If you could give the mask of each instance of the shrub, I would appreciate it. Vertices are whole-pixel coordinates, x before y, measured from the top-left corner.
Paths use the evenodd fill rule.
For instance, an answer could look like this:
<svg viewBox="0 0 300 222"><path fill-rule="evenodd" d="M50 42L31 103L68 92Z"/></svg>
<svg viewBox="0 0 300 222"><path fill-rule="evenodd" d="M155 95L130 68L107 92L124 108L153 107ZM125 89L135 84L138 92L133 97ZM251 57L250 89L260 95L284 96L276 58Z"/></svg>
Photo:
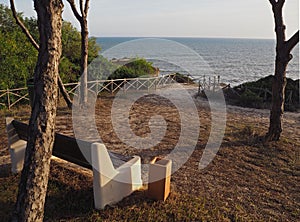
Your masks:
<svg viewBox="0 0 300 222"><path fill-rule="evenodd" d="M248 107L252 107L259 108L263 106L263 98L260 97L255 93L250 90L246 89L242 94L239 100L239 105Z"/></svg>

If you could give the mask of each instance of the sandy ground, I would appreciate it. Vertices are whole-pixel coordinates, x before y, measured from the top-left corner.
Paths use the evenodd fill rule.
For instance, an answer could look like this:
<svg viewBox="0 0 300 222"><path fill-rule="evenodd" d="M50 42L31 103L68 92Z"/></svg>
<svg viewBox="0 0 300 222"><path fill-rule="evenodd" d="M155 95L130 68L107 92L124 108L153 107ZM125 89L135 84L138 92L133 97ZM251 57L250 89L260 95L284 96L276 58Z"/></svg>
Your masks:
<svg viewBox="0 0 300 222"><path fill-rule="evenodd" d="M131 146L119 138L113 127L111 109L114 98L108 95L97 100L95 112L96 116L96 124L99 134L98 138L92 137L88 129L82 129L83 136L93 141L98 141L100 136L102 141L109 150L115 151L127 156L134 155L141 155L143 163L147 164L154 156L166 156L172 152L178 143L181 130L180 109L169 100L177 97L182 107L183 112L188 115L186 124L188 125L184 140L183 147L189 147L189 149L178 152L174 162L179 169L172 175L172 191L179 193L188 193L192 195L198 195L208 200L212 198L219 203L219 207L226 209L236 209L253 221L260 220L297 221L300 217L300 113L285 113L283 126L284 130L282 136L281 142L267 144L261 143L260 136L267 132L269 111L230 106L226 106L226 115L227 119L224 138L216 156L208 166L201 170L199 168L199 162L209 139L209 134L212 127L212 115L207 100L195 96L198 88L187 86L183 89L165 89L164 93L159 96L155 95L149 95L138 99L130 109L129 114L130 129L137 137L146 138L153 134L155 138L161 136L152 131L166 126L166 132L159 143L150 148L142 149L144 140ZM70 111L64 108L59 108L57 119L57 132L74 137L72 126L72 115ZM1 124L0 165L10 164L7 149L7 141L4 129L4 118L1 118ZM10 114L21 120L26 121L30 112L21 112L16 110ZM198 117L192 115L195 110L185 97L187 90L193 99ZM165 120L157 119L149 124L149 120L155 115L161 115ZM191 130L200 125L196 143L194 139L195 133ZM122 125L121 130L129 131L126 125ZM124 115L120 111L114 118ZM199 117L200 124L194 120ZM195 143L195 147L190 147Z"/></svg>

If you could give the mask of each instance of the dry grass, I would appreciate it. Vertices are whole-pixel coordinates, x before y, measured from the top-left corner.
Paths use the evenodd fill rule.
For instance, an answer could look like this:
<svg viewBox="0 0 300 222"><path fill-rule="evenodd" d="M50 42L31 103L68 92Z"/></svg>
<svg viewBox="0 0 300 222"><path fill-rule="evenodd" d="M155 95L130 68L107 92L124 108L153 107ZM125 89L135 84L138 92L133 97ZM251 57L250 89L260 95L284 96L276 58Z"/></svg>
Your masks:
<svg viewBox="0 0 300 222"><path fill-rule="evenodd" d="M115 205L106 207L105 210L97 211L93 209L92 177L88 175L79 173L66 168L53 160L45 209L45 221L52 221L298 221L300 217L300 174L299 115L286 116L285 129L281 142L265 144L261 141L261 136L267 131L268 113L239 109L229 109L226 131L221 147L216 157L210 165L201 172L198 168L198 164L208 139L210 126L210 116L209 109L202 105L203 100L198 107L201 124L199 141L193 154L185 164L176 172L172 176L172 192L166 202L153 201L146 198L145 190L136 192ZM97 125L103 140L108 148L127 155L136 154L141 156L144 162L148 162L153 156L167 154L177 142L178 132L178 113L175 108L166 101L148 100L140 100L131 111L131 127L137 135L142 136L149 133L148 120L153 113L160 113L167 120L168 126L167 133L162 142L152 149L144 150L138 150L128 147L118 139L112 128L110 114L110 107L113 99L108 96L98 102L96 112L101 111L101 115L97 116ZM0 221L7 221L12 211L16 196L19 177L12 175L9 171L9 165L2 165L0 169ZM58 113L57 130L62 133L72 135L71 112L61 107ZM8 155L6 135L4 129L4 119L0 118L0 132L1 138L0 155ZM28 118L29 109L25 108L6 113L24 121Z"/></svg>

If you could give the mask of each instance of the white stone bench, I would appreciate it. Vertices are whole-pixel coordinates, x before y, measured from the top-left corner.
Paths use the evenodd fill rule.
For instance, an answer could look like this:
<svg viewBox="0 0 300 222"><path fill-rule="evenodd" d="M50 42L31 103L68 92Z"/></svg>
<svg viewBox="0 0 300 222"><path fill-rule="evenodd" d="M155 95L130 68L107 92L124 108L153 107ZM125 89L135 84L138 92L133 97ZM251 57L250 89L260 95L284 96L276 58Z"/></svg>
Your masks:
<svg viewBox="0 0 300 222"><path fill-rule="evenodd" d="M8 141L9 151L11 159L11 170L14 174L19 172L22 170L24 162L24 159L27 142L24 140L20 139L18 134L17 134L16 130L11 122L15 119L11 118L6 118L6 129L8 136Z"/></svg>
<svg viewBox="0 0 300 222"><path fill-rule="evenodd" d="M106 148L104 144L94 143L92 146L92 154L93 176L94 200L96 209L102 209L108 204L116 203L132 193L132 192L141 188L142 187L141 172L141 160L139 156L134 156L133 158L116 169L114 167Z"/></svg>
<svg viewBox="0 0 300 222"><path fill-rule="evenodd" d="M141 170L141 160L139 156L135 156L131 158L123 158L119 155L108 152L104 144L98 143L91 143L84 141L80 142L90 151L89 154L90 158L88 158L92 163L92 165L83 157L75 138L68 137L56 133L53 151L53 155L84 167L93 170L93 181L94 201L96 209L102 209L107 205L115 203L142 187ZM13 118L6 118L7 129L9 145L9 150L11 155L12 167L12 172L17 173L21 171L23 167L27 141L20 138L18 131L23 138L27 138L27 125L13 120ZM118 167L114 167L112 159L117 163ZM15 128L14 124L19 128Z"/></svg>

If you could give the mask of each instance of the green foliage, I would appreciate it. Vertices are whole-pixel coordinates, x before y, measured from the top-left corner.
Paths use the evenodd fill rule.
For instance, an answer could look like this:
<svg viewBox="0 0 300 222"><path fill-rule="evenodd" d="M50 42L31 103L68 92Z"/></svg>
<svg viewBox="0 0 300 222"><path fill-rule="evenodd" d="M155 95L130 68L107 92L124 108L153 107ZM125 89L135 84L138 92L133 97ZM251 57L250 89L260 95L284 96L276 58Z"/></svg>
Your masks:
<svg viewBox="0 0 300 222"><path fill-rule="evenodd" d="M25 24L30 33L37 43L39 43L39 33L37 21L34 17L30 17L30 18L25 17ZM18 29L20 29L19 26Z"/></svg>
<svg viewBox="0 0 300 222"><path fill-rule="evenodd" d="M0 3L0 89L25 87L27 79L33 77L35 65L37 60L38 52L31 44L20 28L15 22L10 9L6 6ZM64 82L76 82L80 75L81 41L81 36L79 31L69 22L64 21L62 29L62 59L59 68L61 77ZM30 32L36 42L39 42L39 34L37 24L37 20L34 18L24 18L21 12L18 15ZM95 38L89 38L89 62L96 58L100 49L99 45L97 45Z"/></svg>
<svg viewBox="0 0 300 222"><path fill-rule="evenodd" d="M262 78L256 81L251 82L247 82L243 84L241 84L245 87L250 88L248 87L253 88L260 88L271 89L272 87L273 76L271 75L268 76L263 78Z"/></svg>
<svg viewBox="0 0 300 222"><path fill-rule="evenodd" d="M89 64L99 55L99 51L101 51L101 48L96 41L96 38L94 37L90 37L89 40L89 44L88 48L89 50L88 54L89 54L88 58L88 62Z"/></svg>
<svg viewBox="0 0 300 222"><path fill-rule="evenodd" d="M69 22L64 21L62 29L62 57L59 68L61 78L62 78L63 82L76 82L81 75L80 71L81 51L81 35L79 31ZM98 55L98 53L101 49L97 43L95 38L89 38L89 52L88 63L92 62Z"/></svg>
<svg viewBox="0 0 300 222"><path fill-rule="evenodd" d="M75 27L74 28L70 22L63 21L62 32L62 52L63 56L72 62L75 63L79 64L80 62L81 48L81 36L80 34Z"/></svg>
<svg viewBox="0 0 300 222"><path fill-rule="evenodd" d="M106 72L106 75L103 75L103 77L108 76L107 80L108 79L111 80L135 78L143 76L150 76L155 74L156 73L156 69L152 65L152 63L147 61L147 60L140 58L136 59L133 59L127 63L123 65L119 65L115 63L122 63L122 60L113 63L109 72ZM115 81L115 84L118 85L122 86L122 81ZM105 85L109 85L111 83L105 83ZM111 85L110 87L116 87L115 85Z"/></svg>
<svg viewBox="0 0 300 222"><path fill-rule="evenodd" d="M61 78L64 83L76 82L77 79L80 71L80 67L78 64L74 63L71 62L68 58L64 57L62 57L60 61L59 69Z"/></svg>
<svg viewBox="0 0 300 222"><path fill-rule="evenodd" d="M248 107L261 108L265 108L269 107L272 101L272 94L271 96L272 88L273 76L271 75L266 77L265 77L253 82L248 82L233 88L240 96L237 100L236 104ZM285 91L285 110L290 111L295 111L300 108L299 91L299 80L293 80L287 77L287 83ZM233 97L229 95L229 99L233 99Z"/></svg>
<svg viewBox="0 0 300 222"><path fill-rule="evenodd" d="M133 78L137 78L139 76L135 71L134 69L126 67L127 66L121 66L121 67L114 71L114 72L111 76L110 75L108 79L118 79Z"/></svg>
<svg viewBox="0 0 300 222"><path fill-rule="evenodd" d="M142 58L139 58L125 65L125 67L129 68L137 76L147 76L155 74L155 67L153 67L151 62L149 62L146 60Z"/></svg>
<svg viewBox="0 0 300 222"><path fill-rule="evenodd" d="M175 81L178 83L194 83L194 80L189 77L189 76L178 73L175 73Z"/></svg>
<svg viewBox="0 0 300 222"><path fill-rule="evenodd" d="M14 21L13 18L11 11L8 7L3 5L4 4L0 4L0 23L1 33L13 32L17 26ZM17 15L22 16L22 14L20 13Z"/></svg>
<svg viewBox="0 0 300 222"><path fill-rule="evenodd" d="M144 76L150 76L155 74L156 72L155 66L154 68L152 65L152 63L147 61L147 60L140 58L136 59L133 60L133 61L126 64L120 67L114 71L112 75L110 75L108 79L115 79L134 78Z"/></svg>
<svg viewBox="0 0 300 222"><path fill-rule="evenodd" d="M242 94L239 101L239 105L246 106L254 107L258 108L262 106L263 100L264 99L260 97L255 93L250 90L246 89Z"/></svg>
<svg viewBox="0 0 300 222"><path fill-rule="evenodd" d="M117 65L114 64L101 55L99 55L89 64L88 69L89 77L92 81L92 79L97 80L105 80L117 69Z"/></svg>
<svg viewBox="0 0 300 222"><path fill-rule="evenodd" d="M17 88L26 86L26 81L28 77L32 76L36 61L38 52L34 48L27 39L25 35L21 32L17 25L16 25L10 9L0 4L0 89L13 88ZM23 14L19 14L20 16Z"/></svg>

